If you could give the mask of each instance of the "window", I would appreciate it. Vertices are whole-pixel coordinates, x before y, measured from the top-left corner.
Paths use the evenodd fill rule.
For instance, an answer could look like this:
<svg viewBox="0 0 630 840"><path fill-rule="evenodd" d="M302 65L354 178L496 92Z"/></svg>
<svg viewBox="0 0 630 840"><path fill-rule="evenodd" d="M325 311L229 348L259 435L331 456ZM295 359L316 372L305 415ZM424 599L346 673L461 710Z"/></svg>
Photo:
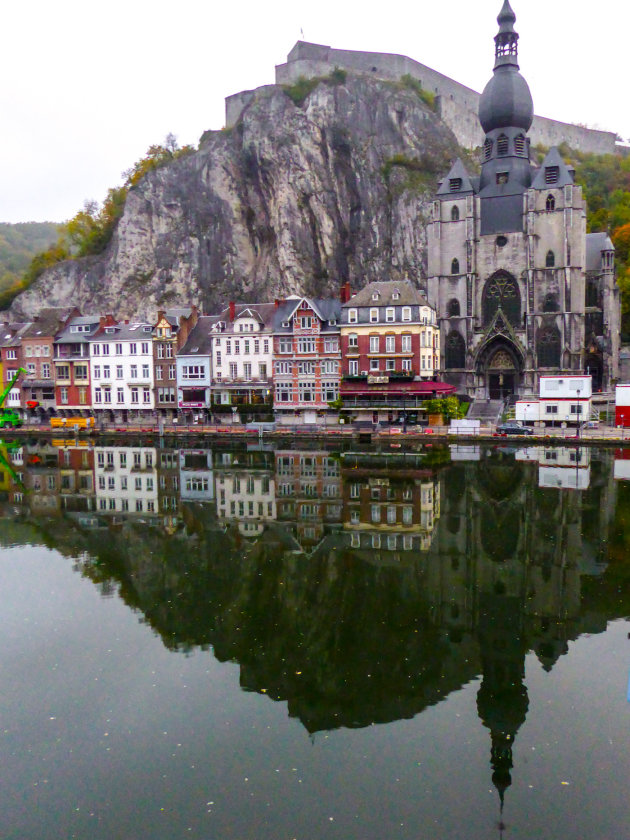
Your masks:
<svg viewBox="0 0 630 840"><path fill-rule="evenodd" d="M348 335L348 347L349 349L354 348L358 348L358 335L354 333Z"/></svg>
<svg viewBox="0 0 630 840"><path fill-rule="evenodd" d="M306 354L307 353L316 353L316 340L313 338L298 338L297 343L297 352Z"/></svg>
<svg viewBox="0 0 630 840"><path fill-rule="evenodd" d="M96 386L94 393L94 398L95 404L100 404L102 401L102 395L101 388L97 387Z"/></svg>
<svg viewBox="0 0 630 840"><path fill-rule="evenodd" d="M357 323L358 319L358 310L356 309L349 309L348 312L348 323Z"/></svg>
<svg viewBox="0 0 630 840"><path fill-rule="evenodd" d="M451 221L458 221L460 218L459 208L457 206L453 206L451 210Z"/></svg>
<svg viewBox="0 0 630 840"><path fill-rule="evenodd" d="M143 391L143 403L146 404L150 404L151 400L150 388L144 386Z"/></svg>
<svg viewBox="0 0 630 840"><path fill-rule="evenodd" d="M278 375L286 375L291 373L292 367L292 362L275 362L275 373Z"/></svg>
<svg viewBox="0 0 630 840"><path fill-rule="evenodd" d="M348 370L350 376L358 376L359 372L358 364L358 360L349 360L349 366Z"/></svg>
<svg viewBox="0 0 630 840"><path fill-rule="evenodd" d="M547 415L557 415L558 413L558 406L556 405L547 405L545 409Z"/></svg>
<svg viewBox="0 0 630 840"><path fill-rule="evenodd" d="M293 394L292 387L291 383L276 383L275 390L275 401L279 403L286 402L293 402Z"/></svg>
<svg viewBox="0 0 630 840"><path fill-rule="evenodd" d="M146 380L147 379L150 377L149 370L150 369L148 364L143 364L142 367L142 378Z"/></svg>
<svg viewBox="0 0 630 840"><path fill-rule="evenodd" d="M386 310L386 322L394 322L395 320L395 308L393 307L387 307Z"/></svg>
<svg viewBox="0 0 630 840"><path fill-rule="evenodd" d="M371 521L374 523L379 523L381 519L381 513L379 504L372 504L371 507Z"/></svg>
<svg viewBox="0 0 630 840"><path fill-rule="evenodd" d="M251 363L247 362L248 363L244 363L243 368L244 376L246 380L250 380L252 376L252 367Z"/></svg>
<svg viewBox="0 0 630 840"><path fill-rule="evenodd" d="M132 342L129 346L129 351L131 355L136 355L137 353L137 344Z"/></svg>
<svg viewBox="0 0 630 840"><path fill-rule="evenodd" d="M161 365L156 365L155 370L155 376L156 380L162 380L163 378L163 366Z"/></svg>
<svg viewBox="0 0 630 840"><path fill-rule="evenodd" d="M545 168L545 184L553 184L558 182L559 178L559 166L549 166Z"/></svg>
<svg viewBox="0 0 630 840"><path fill-rule="evenodd" d="M107 404L111 404L111 388L107 387L103 389L104 402Z"/></svg>
<svg viewBox="0 0 630 840"><path fill-rule="evenodd" d="M17 353L15 349L11 349L7 350L6 355L7 360L16 360L17 358Z"/></svg>
<svg viewBox="0 0 630 840"><path fill-rule="evenodd" d="M550 194L550 195L547 196L546 203L546 209L549 213L550 212L555 210L555 200L554 196Z"/></svg>
<svg viewBox="0 0 630 840"><path fill-rule="evenodd" d="M379 336L370 336L369 343L370 353L378 353L380 348L380 340Z"/></svg>
<svg viewBox="0 0 630 840"><path fill-rule="evenodd" d="M141 345L141 353L145 355L149 354L149 343L147 342L142 342Z"/></svg>
<svg viewBox="0 0 630 840"><path fill-rule="evenodd" d="M279 340L279 353L291 353L293 348L292 345L292 339L288 338Z"/></svg>
<svg viewBox="0 0 630 840"><path fill-rule="evenodd" d="M551 268L555 266L555 256L553 251L549 250L546 255L546 266L547 268Z"/></svg>
<svg viewBox="0 0 630 840"><path fill-rule="evenodd" d="M402 320L405 321L411 321L411 307L403 307L402 312Z"/></svg>
<svg viewBox="0 0 630 840"><path fill-rule="evenodd" d="M130 368L130 378L134 378L137 379L138 377L138 369L137 365L131 365Z"/></svg>
<svg viewBox="0 0 630 840"><path fill-rule="evenodd" d="M300 402L314 402L316 398L316 394L315 381L298 381L298 397Z"/></svg>
<svg viewBox="0 0 630 840"><path fill-rule="evenodd" d="M466 353L464 340L460 333L456 331L452 331L447 337L446 344L445 364L447 369L460 369L465 368L465 357Z"/></svg>
<svg viewBox="0 0 630 840"><path fill-rule="evenodd" d="M339 352L339 343L337 338L326 338L324 342L324 351L327 353L334 353Z"/></svg>
<svg viewBox="0 0 630 840"><path fill-rule="evenodd" d="M395 369L395 359L386 359L386 363L385 365L386 371L394 371Z"/></svg>
<svg viewBox="0 0 630 840"><path fill-rule="evenodd" d="M237 363L231 362L229 366L230 370L230 378L232 379L236 379L238 374L238 367Z"/></svg>
<svg viewBox="0 0 630 840"><path fill-rule="evenodd" d="M496 185L504 185L508 183L509 179L509 172L497 172L496 175Z"/></svg>
<svg viewBox="0 0 630 840"><path fill-rule="evenodd" d="M122 343L116 343L115 346L115 354L118 355L122 355L123 351L123 348Z"/></svg>
<svg viewBox="0 0 630 840"><path fill-rule="evenodd" d="M581 415L583 412L583 406L580 404L571 404L570 409L570 413L574 415Z"/></svg>
<svg viewBox="0 0 630 840"><path fill-rule="evenodd" d="M124 401L124 388L120 387L118 388L117 389L117 403L121 405Z"/></svg>
<svg viewBox="0 0 630 840"><path fill-rule="evenodd" d="M370 371L373 372L373 371L377 372L380 370L379 361L378 359L371 359L370 362Z"/></svg>
<svg viewBox="0 0 630 840"><path fill-rule="evenodd" d="M322 381L321 387L322 389L322 400L325 402L331 402L337 400L339 396L339 386L337 381Z"/></svg>
<svg viewBox="0 0 630 840"><path fill-rule="evenodd" d="M453 178L449 180L449 192L459 192L462 187L462 178Z"/></svg>
<svg viewBox="0 0 630 840"><path fill-rule="evenodd" d="M493 142L491 139L487 138L484 143L484 160L488 161L491 157L493 148Z"/></svg>
<svg viewBox="0 0 630 840"><path fill-rule="evenodd" d="M205 377L205 365L196 364L194 365L184 365L182 369L182 379L199 379Z"/></svg>
<svg viewBox="0 0 630 840"><path fill-rule="evenodd" d="M448 304L447 308L448 316L451 317L460 317L460 305L458 299L451 299Z"/></svg>
<svg viewBox="0 0 630 840"><path fill-rule="evenodd" d="M371 323L377 323L379 320L378 308L371 308L369 312L369 319Z"/></svg>
<svg viewBox="0 0 630 840"><path fill-rule="evenodd" d="M131 403L134 404L138 404L139 402L139 391L138 387L131 387L130 392L131 390Z"/></svg>
<svg viewBox="0 0 630 840"><path fill-rule="evenodd" d="M176 379L176 366L175 364L170 364L172 365L169 365L168 373L168 377L171 381L172 380Z"/></svg>
<svg viewBox="0 0 630 840"><path fill-rule="evenodd" d="M100 379L101 377L101 370L100 365L94 365L93 368L93 374L95 379Z"/></svg>
<svg viewBox="0 0 630 840"><path fill-rule="evenodd" d="M459 262L457 258L452 259L451 268L451 274L458 274L460 273L460 269Z"/></svg>
<svg viewBox="0 0 630 840"><path fill-rule="evenodd" d="M402 342L402 351L407 353L412 352L412 338L411 334L404 334L401 336Z"/></svg>
<svg viewBox="0 0 630 840"><path fill-rule="evenodd" d="M267 379L267 364L265 363L259 363L259 377L262 381Z"/></svg>
<svg viewBox="0 0 630 840"><path fill-rule="evenodd" d="M526 140L523 134L518 134L514 140L514 146L515 154L519 156L526 156Z"/></svg>
<svg viewBox="0 0 630 840"><path fill-rule="evenodd" d="M42 363L41 372L42 370L42 378L45 379L49 379L51 374L51 370L50 365L49 363Z"/></svg>
<svg viewBox="0 0 630 840"><path fill-rule="evenodd" d="M385 349L387 353L395 353L395 335L387 335L385 341Z"/></svg>
<svg viewBox="0 0 630 840"><path fill-rule="evenodd" d="M311 328L315 325L313 324L314 318L311 316L302 316L300 319L300 324L301 328Z"/></svg>
<svg viewBox="0 0 630 840"><path fill-rule="evenodd" d="M497 152L498 156L506 156L509 151L509 141L507 136L503 134L500 134L497 140Z"/></svg>
<svg viewBox="0 0 630 840"><path fill-rule="evenodd" d="M110 347L110 345L108 344L103 344L102 347L102 354L105 355L109 355Z"/></svg>

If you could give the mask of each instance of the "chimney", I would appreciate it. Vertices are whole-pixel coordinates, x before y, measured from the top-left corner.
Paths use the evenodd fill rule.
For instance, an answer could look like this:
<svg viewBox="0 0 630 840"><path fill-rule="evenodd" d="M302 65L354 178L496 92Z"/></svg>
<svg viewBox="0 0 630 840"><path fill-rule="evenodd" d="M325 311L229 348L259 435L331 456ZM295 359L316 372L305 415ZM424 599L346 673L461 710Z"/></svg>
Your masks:
<svg viewBox="0 0 630 840"><path fill-rule="evenodd" d="M340 301L342 305L348 302L351 298L351 288L348 280L340 289Z"/></svg>
<svg viewBox="0 0 630 840"><path fill-rule="evenodd" d="M235 317L235 302L230 300L229 305L229 316L231 321L234 321Z"/></svg>
<svg viewBox="0 0 630 840"><path fill-rule="evenodd" d="M158 310L157 315L157 322L159 322L165 315L165 310Z"/></svg>

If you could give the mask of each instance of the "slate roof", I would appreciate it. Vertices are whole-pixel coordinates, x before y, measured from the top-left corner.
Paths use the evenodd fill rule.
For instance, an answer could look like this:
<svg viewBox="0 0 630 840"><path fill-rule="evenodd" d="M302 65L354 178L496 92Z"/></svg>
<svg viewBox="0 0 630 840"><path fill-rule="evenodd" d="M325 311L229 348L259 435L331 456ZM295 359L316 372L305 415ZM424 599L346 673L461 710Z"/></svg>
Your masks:
<svg viewBox="0 0 630 840"><path fill-rule="evenodd" d="M100 315L86 315L84 316L78 316L72 319L65 328L58 333L55 339L55 343L85 343L89 341L91 336L98 330L100 323ZM91 327L90 332L75 333L71 331L71 326L87 325Z"/></svg>
<svg viewBox="0 0 630 840"><path fill-rule="evenodd" d="M379 306L396 305L401 306L410 305L429 306L427 299L408 279L401 281L378 281L370 283L350 299L347 303L343 304L343 308L366 306ZM377 301L372 300L372 294L379 292L379 297ZM394 301L392 296L397 291L400 297Z"/></svg>
<svg viewBox="0 0 630 840"><path fill-rule="evenodd" d="M53 336L59 331L60 327L68 318L75 308L73 307L60 308L46 308L41 310L33 322L31 322L22 337L25 338L49 337Z"/></svg>
<svg viewBox="0 0 630 840"><path fill-rule="evenodd" d="M533 175L532 188L540 190L555 189L570 185L574 183L570 169L564 161L557 147L552 147L547 154L540 167ZM550 167L558 167L559 173L558 180L553 183L547 183L545 179L545 170Z"/></svg>
<svg viewBox="0 0 630 840"><path fill-rule="evenodd" d="M147 322L131 322L127 324L123 322L112 325L107 325L89 336L90 341L100 342L104 340L119 341L151 341L153 328L151 324Z"/></svg>
<svg viewBox="0 0 630 840"><path fill-rule="evenodd" d="M212 326L220 319L219 316L200 316L196 325L190 333L187 341L177 354L178 356L209 356L211 352L213 335Z"/></svg>
<svg viewBox="0 0 630 840"><path fill-rule="evenodd" d="M275 312L273 327L275 333L291 333L293 328L290 322L292 317L303 301L305 300L322 321L321 332L332 332L339 331L338 325L341 313L341 304L339 300L334 298L318 299L303 297L292 297L281 302ZM282 325L289 321L289 326ZM336 322L331 325L331 321Z"/></svg>
<svg viewBox="0 0 630 840"><path fill-rule="evenodd" d="M437 196L444 198L448 196L454 198L472 194L474 190L473 182L459 157L455 162L446 176L440 183L437 192ZM451 181L455 180L461 181L461 187L456 190L451 190Z"/></svg>
<svg viewBox="0 0 630 840"><path fill-rule="evenodd" d="M603 251L614 251L615 248L607 232L599 232L597 233L591 233L586 235L586 271L601 271L602 267L602 259L601 255Z"/></svg>

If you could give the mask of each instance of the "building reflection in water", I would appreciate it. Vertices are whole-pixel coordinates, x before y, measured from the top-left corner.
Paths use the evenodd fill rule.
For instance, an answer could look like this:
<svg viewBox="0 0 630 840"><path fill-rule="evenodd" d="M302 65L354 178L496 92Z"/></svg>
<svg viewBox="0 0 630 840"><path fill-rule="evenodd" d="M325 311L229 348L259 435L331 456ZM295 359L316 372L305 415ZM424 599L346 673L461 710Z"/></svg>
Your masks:
<svg viewBox="0 0 630 840"><path fill-rule="evenodd" d="M411 717L481 674L477 703L479 717L490 733L490 770L502 803L511 779L515 742L528 710L524 659L532 650L545 670L551 669L577 635L602 631L611 615L588 605L583 582L601 578L607 566L606 546L617 499L611 456L584 448L458 446L406 454L332 453L306 448L276 449L263 445L173 450L163 446L94 447L80 440L40 441L0 452L0 498L2 514L43 528L59 549L79 558L79 570L138 610L171 649L212 645L216 657L241 664L241 686L283 700L310 732L342 726L361 726ZM624 600L614 607L624 614Z"/></svg>

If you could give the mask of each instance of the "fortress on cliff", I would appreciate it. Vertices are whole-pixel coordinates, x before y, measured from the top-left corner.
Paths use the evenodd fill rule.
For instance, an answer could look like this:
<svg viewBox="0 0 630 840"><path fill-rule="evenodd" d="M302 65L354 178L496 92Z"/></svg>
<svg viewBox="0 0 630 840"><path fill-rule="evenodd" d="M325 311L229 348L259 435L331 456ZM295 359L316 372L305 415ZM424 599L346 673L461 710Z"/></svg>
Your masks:
<svg viewBox="0 0 630 840"><path fill-rule="evenodd" d="M471 149L481 146L485 140L478 116L480 94L460 83L406 56L394 54L333 49L328 46L298 41L288 55L286 63L276 66L276 85L293 85L300 77L309 78L329 75L336 67L354 73L369 75L382 80L395 81L408 74L418 81L423 88L435 96L435 105L438 115L451 128L461 146ZM535 115L529 136L533 145L555 146L565 142L575 150L599 154L611 154L616 152L616 133L583 127ZM255 95L255 91L243 91L226 98L226 127L231 127L237 122L245 108Z"/></svg>

